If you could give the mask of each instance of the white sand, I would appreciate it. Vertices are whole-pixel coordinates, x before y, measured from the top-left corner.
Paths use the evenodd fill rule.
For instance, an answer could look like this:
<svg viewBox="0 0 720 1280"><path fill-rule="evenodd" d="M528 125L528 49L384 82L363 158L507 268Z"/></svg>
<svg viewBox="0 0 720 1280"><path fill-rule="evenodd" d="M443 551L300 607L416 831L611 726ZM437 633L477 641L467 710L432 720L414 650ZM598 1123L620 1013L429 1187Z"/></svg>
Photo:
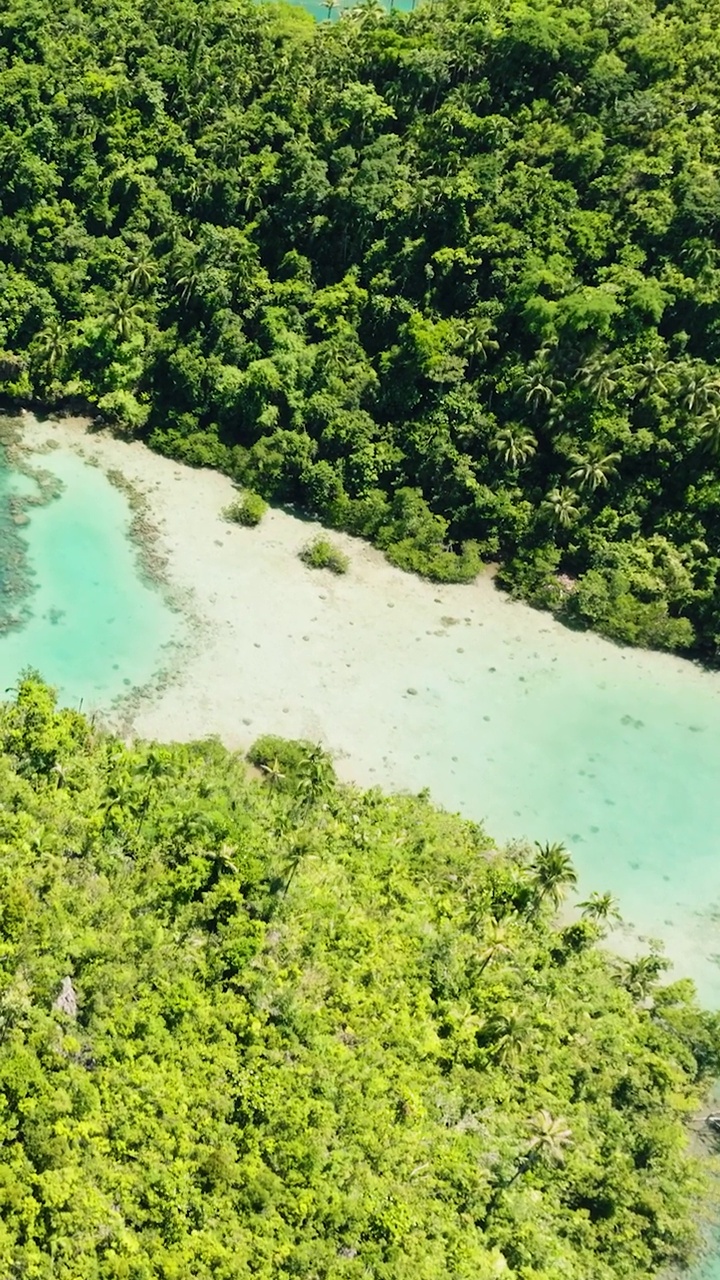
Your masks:
<svg viewBox="0 0 720 1280"><path fill-rule="evenodd" d="M338 533L330 536L350 555L350 571L342 577L304 567L297 553L319 526L271 509L257 529L245 529L222 520L221 511L236 493L230 480L212 471L190 468L103 432L91 432L78 420L40 423L26 414L26 442L32 446L49 442L78 451L107 470L118 469L148 497L160 533L159 548L167 557L169 584L192 602L192 611L202 622L201 640L170 687L138 710L132 727L139 736L184 741L216 733L230 748L244 748L261 733L273 732L320 741L334 752L342 772L365 784L381 778L385 786L424 786L434 782L408 759L395 758L389 747L403 724L402 740L427 739L436 724L440 740L447 708L438 683L460 686L477 666L479 645L490 663L507 656L507 646L530 654L546 668L570 645L582 663L601 664L618 651L592 635L570 634L549 616L509 600L485 575L471 586L438 586L399 571L367 543ZM628 662L652 671L689 666L668 657L627 651Z"/></svg>
<svg viewBox="0 0 720 1280"><path fill-rule="evenodd" d="M330 537L350 555L350 571L342 577L304 567L297 553L320 526L271 509L257 529L245 529L222 520L221 509L237 494L231 482L214 471L189 468L161 456L137 442L128 443L105 432L88 432L84 423L70 419L40 423L27 414L25 438L30 447L50 443L72 449L108 470L117 469L148 497L160 533L159 550L167 557L169 584L186 598L202 627L200 643L171 687L137 713L132 726L140 736L185 741L215 733L231 748L246 747L261 731L303 737L328 745L340 760L352 756L354 776L372 774L379 763L385 730L408 710L408 688L425 677L413 649L416 636L425 638L428 628L450 635L442 616L484 620L489 627L507 629L507 611L515 614L511 628L530 627L529 641L541 624L554 630L555 623L508 601L485 576L472 586L436 586L397 570L367 543L335 532ZM376 750L365 750L370 703L372 737Z"/></svg>
<svg viewBox="0 0 720 1280"><path fill-rule="evenodd" d="M313 739L331 749L340 774L361 784L415 790L429 786L436 801L482 821L499 837L512 834L564 841L577 859L583 889L609 887L620 895L622 914L642 933L666 937L671 955L720 1003L714 904L720 904L719 846L720 680L677 658L616 647L592 635L569 632L545 614L509 600L486 575L470 586L436 586L394 569L368 544L336 533L330 536L350 555L350 570L344 578L306 568L296 554L318 527L279 511L269 511L259 527L249 531L222 520L221 510L235 494L230 481L214 472L191 469L70 420L41 424L26 415L26 443L77 450L107 470L117 469L147 495L168 565L169 584L188 601L201 629L168 688L139 700L129 727L141 737L183 741L216 734L231 748L245 748L263 732Z"/></svg>

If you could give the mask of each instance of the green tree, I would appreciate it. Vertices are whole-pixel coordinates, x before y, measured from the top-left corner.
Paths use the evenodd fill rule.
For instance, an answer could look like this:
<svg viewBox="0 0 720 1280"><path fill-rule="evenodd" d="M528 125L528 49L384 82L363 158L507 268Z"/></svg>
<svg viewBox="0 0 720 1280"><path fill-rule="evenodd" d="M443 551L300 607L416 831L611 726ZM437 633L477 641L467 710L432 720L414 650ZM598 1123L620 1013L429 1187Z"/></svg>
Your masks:
<svg viewBox="0 0 720 1280"><path fill-rule="evenodd" d="M607 487L610 478L614 473L621 458L620 454L616 452L604 454L599 447L583 455L573 453L571 461L573 465L569 473L569 479L578 483L580 490L587 488L594 492L600 487Z"/></svg>
<svg viewBox="0 0 720 1280"><path fill-rule="evenodd" d="M537 440L531 431L520 426L509 425L499 430L493 441L492 446L495 453L513 470L518 470L525 464L531 460L537 449Z"/></svg>
<svg viewBox="0 0 720 1280"><path fill-rule="evenodd" d="M556 911L568 890L577 884L577 874L573 866L572 859L566 848L559 842L541 844L536 842L537 853L531 863L532 881L538 906L547 900Z"/></svg>
<svg viewBox="0 0 720 1280"><path fill-rule="evenodd" d="M588 899L578 904L584 917L600 925L614 925L620 922L622 918L618 909L618 901L610 892L600 893L595 891L590 894Z"/></svg>
<svg viewBox="0 0 720 1280"><path fill-rule="evenodd" d="M542 504L542 509L548 516L551 522L557 526L564 529L570 528L580 515L577 493L572 489L567 487L555 487L548 493Z"/></svg>

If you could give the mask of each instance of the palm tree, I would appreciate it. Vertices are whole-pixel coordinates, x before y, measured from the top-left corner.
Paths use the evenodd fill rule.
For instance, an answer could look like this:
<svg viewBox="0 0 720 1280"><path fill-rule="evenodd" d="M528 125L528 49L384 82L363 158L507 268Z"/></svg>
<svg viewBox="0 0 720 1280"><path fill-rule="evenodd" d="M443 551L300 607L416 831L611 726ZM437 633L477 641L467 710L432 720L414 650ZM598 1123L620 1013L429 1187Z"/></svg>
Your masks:
<svg viewBox="0 0 720 1280"><path fill-rule="evenodd" d="M670 363L658 359L649 353L643 360L633 367L633 371L638 377L636 392L642 395L661 394L667 394L667 384L664 378L671 367Z"/></svg>
<svg viewBox="0 0 720 1280"><path fill-rule="evenodd" d="M714 457L720 456L720 404L712 403L707 408L698 425L702 447Z"/></svg>
<svg viewBox="0 0 720 1280"><path fill-rule="evenodd" d="M128 790L127 781L120 778L112 781L107 787L99 803L99 809L103 816L104 825L109 826L111 830L116 831L122 823L128 801Z"/></svg>
<svg viewBox="0 0 720 1280"><path fill-rule="evenodd" d="M547 350L543 348L528 366L519 383L519 387L524 393L525 403L529 405L534 413L538 412L541 407L550 407L557 398L558 392L564 389L564 384L553 376L549 363Z"/></svg>
<svg viewBox="0 0 720 1280"><path fill-rule="evenodd" d="M486 1221L496 1209L502 1193L511 1187L518 1178L539 1164L556 1165L563 1163L566 1149L571 1146L573 1141L572 1129L563 1117L554 1117L547 1109L543 1109L528 1120L529 1139L511 1177L500 1182L496 1187L487 1205L485 1217Z"/></svg>
<svg viewBox="0 0 720 1280"><path fill-rule="evenodd" d="M636 1003L642 1003L649 999L661 973L670 968L670 962L658 952L654 951L647 955L638 957L634 960L625 962L620 975L622 984Z"/></svg>
<svg viewBox="0 0 720 1280"><path fill-rule="evenodd" d="M512 950L510 932L506 924L493 918L490 923L483 939L484 947L479 958L480 962L478 973L482 973L488 965L500 956L510 955Z"/></svg>
<svg viewBox="0 0 720 1280"><path fill-rule="evenodd" d="M334 780L332 766L325 752L319 747L314 747L307 752L298 769L299 778L297 792L301 803L308 805L320 801L332 788Z"/></svg>
<svg viewBox="0 0 720 1280"><path fill-rule="evenodd" d="M263 772L268 782L271 786L276 787L285 779L286 775L282 772L277 755L270 764L263 763L259 766Z"/></svg>
<svg viewBox="0 0 720 1280"><path fill-rule="evenodd" d="M571 460L574 464L569 473L569 479L578 481L581 490L587 487L594 492L601 486L607 487L610 476L614 473L621 458L620 454L615 451L601 456L599 449L592 447L586 456L575 454L571 455Z"/></svg>
<svg viewBox="0 0 720 1280"><path fill-rule="evenodd" d="M39 335L37 346L38 353L44 360L48 372L51 377L62 361L67 351L67 342L62 324L59 319L53 317Z"/></svg>
<svg viewBox="0 0 720 1280"><path fill-rule="evenodd" d="M526 428L512 424L500 429L496 435L491 447L505 463L513 469L517 470L534 456L537 449L537 441L533 433Z"/></svg>
<svg viewBox="0 0 720 1280"><path fill-rule="evenodd" d="M197 252L193 248L186 251L179 251L176 255L171 269L173 281L182 302L187 304L198 294L201 276L197 261Z"/></svg>
<svg viewBox="0 0 720 1280"><path fill-rule="evenodd" d="M135 767L134 775L145 783L142 797L135 807L138 818L137 832L139 834L150 807L152 797L160 778L170 775L173 771L173 766L169 759L158 751L150 749L142 762Z"/></svg>
<svg viewBox="0 0 720 1280"><path fill-rule="evenodd" d="M450 1006L447 1011L445 1020L451 1031L452 1044L451 1049L453 1061L457 1062L464 1050L469 1050L474 1056L477 1052L477 1036L482 1027L482 1021L475 1012L467 1000L463 1000Z"/></svg>
<svg viewBox="0 0 720 1280"><path fill-rule="evenodd" d="M563 1162L565 1149L571 1145L573 1140L572 1130L565 1119L561 1117L554 1117L547 1109L542 1109L528 1122L531 1135L527 1147L527 1159L531 1165L542 1161L549 1164L559 1164Z"/></svg>
<svg viewBox="0 0 720 1280"><path fill-rule="evenodd" d="M716 400L720 391L720 384L707 371L690 366L683 379L681 394L681 405L689 414L694 415L702 413L712 401Z"/></svg>
<svg viewBox="0 0 720 1280"><path fill-rule="evenodd" d="M490 356L499 350L499 344L493 337L494 327L490 318L482 315L471 316L460 322L458 330L462 348L470 363L486 364Z"/></svg>
<svg viewBox="0 0 720 1280"><path fill-rule="evenodd" d="M571 108L583 97L584 91L582 86L575 83L567 73L560 73L552 83L552 98L562 108Z"/></svg>
<svg viewBox="0 0 720 1280"><path fill-rule="evenodd" d="M542 509L546 511L553 523L563 528L569 528L579 516L577 493L573 489L566 487L556 487L551 490L541 505Z"/></svg>
<svg viewBox="0 0 720 1280"><path fill-rule="evenodd" d="M601 894L594 890L588 899L578 904L582 911L583 917L599 924L619 923L622 918L618 909L617 899L609 892Z"/></svg>
<svg viewBox="0 0 720 1280"><path fill-rule="evenodd" d="M538 851L529 867L533 875L533 886L536 904L540 906L547 898L552 904L556 910L564 897L566 888L576 886L577 876L569 853L563 844L558 842L541 844L535 841Z"/></svg>
<svg viewBox="0 0 720 1280"><path fill-rule="evenodd" d="M156 275L156 263L149 255L137 257L128 275L128 284L132 292L146 293L154 282Z"/></svg>
<svg viewBox="0 0 720 1280"><path fill-rule="evenodd" d="M534 1027L533 1017L530 1011L515 1004L506 1012L496 1017L490 1022L486 1033L492 1041L491 1054L496 1063L505 1067L510 1067L517 1063L526 1049L533 1033Z"/></svg>
<svg viewBox="0 0 720 1280"><path fill-rule="evenodd" d="M599 354L586 361L575 376L590 392L597 400L604 402L609 399L617 385L617 373L618 363L616 357Z"/></svg>
<svg viewBox="0 0 720 1280"><path fill-rule="evenodd" d="M115 333L122 343L126 341L131 337L140 316L139 306L131 300L131 296L127 293L121 293L111 300L108 306L108 315Z"/></svg>

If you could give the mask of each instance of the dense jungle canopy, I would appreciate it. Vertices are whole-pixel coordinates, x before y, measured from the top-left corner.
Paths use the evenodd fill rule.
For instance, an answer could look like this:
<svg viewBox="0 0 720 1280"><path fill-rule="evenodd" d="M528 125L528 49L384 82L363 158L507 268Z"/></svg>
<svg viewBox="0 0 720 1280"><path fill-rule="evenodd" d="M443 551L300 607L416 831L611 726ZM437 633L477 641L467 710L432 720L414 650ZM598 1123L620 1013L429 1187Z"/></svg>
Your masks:
<svg viewBox="0 0 720 1280"><path fill-rule="evenodd" d="M688 982L663 987L661 956L615 963L598 945L612 900L593 894L574 923L556 924L555 908L574 875L567 855L556 846L497 852L481 828L434 809L426 797L389 797L338 785L329 758L308 744L261 740L252 753L258 777L214 740L188 746L124 745L72 710L56 712L51 691L28 674L0 719L0 1273L26 1280L367 1280L639 1280L688 1255L703 1175L687 1147L684 1125L708 1077L720 1068L720 1016L699 1013Z"/></svg>
<svg viewBox="0 0 720 1280"><path fill-rule="evenodd" d="M482 557L502 561L501 582L523 597L620 640L695 652L712 662L719 655L720 458L720 207L717 56L718 2L460 0L387 16L368 0L334 23L316 24L302 10L233 0L1 0L0 19L0 390L12 401L85 402L174 457L219 467L274 501L299 503L331 524L372 537L397 564L443 579L472 578Z"/></svg>
<svg viewBox="0 0 720 1280"><path fill-rule="evenodd" d="M369 536L398 564L443 580L474 577L481 558L500 560L504 585L566 619L621 640L698 653L713 662L720 651L720 375L720 205L717 60L718 0L581 0L456 0L389 15L367 0L334 23L315 24L301 9L222 0L1 0L0 19L0 390L12 401L85 402L176 458L219 467L273 501L299 503L327 523Z"/></svg>

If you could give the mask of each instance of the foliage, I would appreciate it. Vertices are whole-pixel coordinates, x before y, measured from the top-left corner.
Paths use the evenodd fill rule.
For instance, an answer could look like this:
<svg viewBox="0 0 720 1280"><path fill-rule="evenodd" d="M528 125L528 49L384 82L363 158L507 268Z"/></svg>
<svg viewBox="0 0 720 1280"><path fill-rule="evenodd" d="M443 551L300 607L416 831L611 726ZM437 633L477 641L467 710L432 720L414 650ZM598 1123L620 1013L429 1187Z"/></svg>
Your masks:
<svg viewBox="0 0 720 1280"><path fill-rule="evenodd" d="M122 744L71 711L56 711L51 692L29 674L0 715L0 1108L3 1161L0 1179L0 1271L32 1280L245 1280L405 1278L476 1280L639 1280L689 1255L695 1236L690 1222L704 1181L683 1133L706 1079L720 1070L720 1021L697 1008L689 982L661 986L664 961L655 953L618 966L595 943L599 926L587 917L557 928L553 907L575 876L566 851L556 844L499 853L479 827L433 808L427 799L360 791L337 784L328 756L310 744L264 738L249 753L265 774L253 780L241 760L212 739L190 745ZM599 921L612 915L613 899L594 894L582 908Z"/></svg>
<svg viewBox="0 0 720 1280"><path fill-rule="evenodd" d="M349 557L336 545L326 538L319 535L308 542L301 550L299 554L303 563L309 567L317 569L327 568L333 573L339 575L345 574L349 567Z"/></svg>
<svg viewBox="0 0 720 1280"><path fill-rule="evenodd" d="M260 523L268 508L267 502L258 494L248 490L227 506L223 511L223 516L228 520L246 527L255 527Z"/></svg>
<svg viewBox="0 0 720 1280"><path fill-rule="evenodd" d="M720 0L604 6L596 0L446 0L385 16L368 0L333 23L312 24L303 12L241 0L167 0L154 8L133 0L4 0L0 17L0 390L9 399L83 402L180 461L219 468L269 500L299 504L327 524L370 537L400 566L444 580L467 580L483 557L502 562L504 585L572 622L630 642L687 650L713 662L720 652L720 316L718 82L713 72ZM688 574L681 593L664 578L650 598L626 555L650 553L659 536ZM555 579L537 577L538 556L578 586L570 601Z"/></svg>

